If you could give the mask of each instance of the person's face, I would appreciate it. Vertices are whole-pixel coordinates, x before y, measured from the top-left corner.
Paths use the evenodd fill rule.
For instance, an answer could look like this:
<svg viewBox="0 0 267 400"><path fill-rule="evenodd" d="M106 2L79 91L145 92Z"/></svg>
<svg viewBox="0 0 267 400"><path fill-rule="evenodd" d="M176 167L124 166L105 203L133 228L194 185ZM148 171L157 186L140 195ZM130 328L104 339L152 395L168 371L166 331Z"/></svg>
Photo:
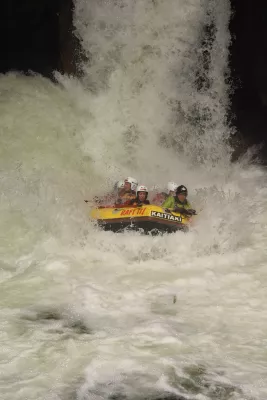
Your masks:
<svg viewBox="0 0 267 400"><path fill-rule="evenodd" d="M182 204L185 200L187 196L186 194L182 193L178 194L177 196L180 202L181 200Z"/></svg>
<svg viewBox="0 0 267 400"><path fill-rule="evenodd" d="M131 189L131 183L129 182L125 182L124 187L125 191L130 191Z"/></svg>
<svg viewBox="0 0 267 400"><path fill-rule="evenodd" d="M146 198L146 192L139 192L138 195L138 197L140 201L144 201Z"/></svg>

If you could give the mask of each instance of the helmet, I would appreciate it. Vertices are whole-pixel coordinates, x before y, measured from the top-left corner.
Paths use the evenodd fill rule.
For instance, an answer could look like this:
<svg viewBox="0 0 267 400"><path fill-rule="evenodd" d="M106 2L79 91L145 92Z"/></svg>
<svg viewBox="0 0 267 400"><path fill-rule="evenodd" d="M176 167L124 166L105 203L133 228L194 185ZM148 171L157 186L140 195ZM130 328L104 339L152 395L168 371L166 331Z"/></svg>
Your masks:
<svg viewBox="0 0 267 400"><path fill-rule="evenodd" d="M172 191L175 192L177 190L178 186L179 185L174 182L168 182L167 187L168 191Z"/></svg>
<svg viewBox="0 0 267 400"><path fill-rule="evenodd" d="M138 183L136 179L131 177L127 177L125 180L125 182L129 182L131 185L131 190L136 191L136 186L137 188Z"/></svg>
<svg viewBox="0 0 267 400"><path fill-rule="evenodd" d="M148 190L146 186L142 185L141 185L137 187L137 193L140 192L144 192L148 193Z"/></svg>
<svg viewBox="0 0 267 400"><path fill-rule="evenodd" d="M188 193L187 188L185 186L182 185L178 186L178 187L176 191L176 195L180 194L184 194L187 195Z"/></svg>
<svg viewBox="0 0 267 400"><path fill-rule="evenodd" d="M125 181L121 180L117 182L116 185L116 189L118 190L124 188L124 182Z"/></svg>

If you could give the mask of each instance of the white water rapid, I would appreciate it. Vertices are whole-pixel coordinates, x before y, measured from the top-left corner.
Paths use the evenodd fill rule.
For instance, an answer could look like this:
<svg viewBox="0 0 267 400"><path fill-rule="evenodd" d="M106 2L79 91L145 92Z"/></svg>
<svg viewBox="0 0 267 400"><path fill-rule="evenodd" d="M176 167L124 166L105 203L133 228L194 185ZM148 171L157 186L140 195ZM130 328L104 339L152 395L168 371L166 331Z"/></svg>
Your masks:
<svg viewBox="0 0 267 400"><path fill-rule="evenodd" d="M229 102L227 80L230 8L228 0L76 0L75 26L88 61L83 66L84 76L80 79L56 74L57 84L39 76L26 77L14 72L0 77L0 173L1 191L0 214L0 305L0 386L1 400L145 400L161 399L184 400L262 400L267 398L267 290L266 171L245 159L232 164L229 142L231 130L227 124ZM118 180L130 175L150 187L173 180L188 187L190 200L199 213L194 227L189 234L179 233L157 237L143 236L138 233L115 234L97 229L88 219L89 209L83 200L105 192Z"/></svg>

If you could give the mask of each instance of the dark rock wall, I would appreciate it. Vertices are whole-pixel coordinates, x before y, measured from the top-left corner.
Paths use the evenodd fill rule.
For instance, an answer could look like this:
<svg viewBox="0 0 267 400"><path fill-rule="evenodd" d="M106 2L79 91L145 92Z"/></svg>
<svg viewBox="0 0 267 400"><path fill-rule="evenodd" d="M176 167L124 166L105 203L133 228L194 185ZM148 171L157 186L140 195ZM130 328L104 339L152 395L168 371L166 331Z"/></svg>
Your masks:
<svg viewBox="0 0 267 400"><path fill-rule="evenodd" d="M81 75L80 62L82 60L86 57L83 55L81 47L78 39L74 32L75 30L73 26L73 8L74 8L72 0L60 0L60 5L58 25L59 39L58 68L63 72L68 74Z"/></svg>
<svg viewBox="0 0 267 400"><path fill-rule="evenodd" d="M50 76L53 69L58 68L59 40L59 11L60 7L59 0L27 0L23 1L15 0L6 0L0 14L2 31L1 38L1 51L0 64L1 72L12 70L26 71L31 70L38 72L46 76Z"/></svg>
<svg viewBox="0 0 267 400"><path fill-rule="evenodd" d="M11 70L18 70L26 73L30 70L52 78L54 69L71 74L79 74L78 63L80 52L80 48L78 40L73 33L72 18L73 5L72 0L6 0L6 3L0 15L2 31L1 38L1 43L0 72L4 73Z"/></svg>
<svg viewBox="0 0 267 400"><path fill-rule="evenodd" d="M230 60L233 80L235 89L232 99L232 109L234 117L233 122L242 136L245 146L260 143L266 140L267 124L267 0L231 0L232 8L234 13L230 25L232 37L231 56ZM265 144L261 153L264 159L267 160L267 147Z"/></svg>

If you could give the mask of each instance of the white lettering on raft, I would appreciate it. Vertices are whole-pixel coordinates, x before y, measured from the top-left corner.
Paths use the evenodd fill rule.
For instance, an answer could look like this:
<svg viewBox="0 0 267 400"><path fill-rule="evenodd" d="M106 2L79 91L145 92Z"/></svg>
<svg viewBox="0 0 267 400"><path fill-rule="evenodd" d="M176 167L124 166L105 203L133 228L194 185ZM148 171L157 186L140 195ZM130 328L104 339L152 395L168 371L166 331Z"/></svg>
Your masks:
<svg viewBox="0 0 267 400"><path fill-rule="evenodd" d="M153 211L151 211L151 217L161 218L162 219L166 219L172 221L178 222L182 222L182 218L179 216L174 216L170 214L164 213Z"/></svg>

